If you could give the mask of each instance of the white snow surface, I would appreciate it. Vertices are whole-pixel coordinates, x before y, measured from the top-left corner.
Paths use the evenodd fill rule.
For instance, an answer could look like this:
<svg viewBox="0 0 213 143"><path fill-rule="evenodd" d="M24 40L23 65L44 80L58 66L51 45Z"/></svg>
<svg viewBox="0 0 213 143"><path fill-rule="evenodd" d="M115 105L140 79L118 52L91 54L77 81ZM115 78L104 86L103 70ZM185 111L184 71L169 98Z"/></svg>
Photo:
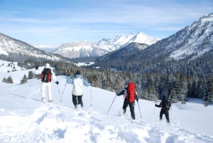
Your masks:
<svg viewBox="0 0 213 143"><path fill-rule="evenodd" d="M46 52L52 52L57 49L58 46L54 45L50 45L43 44L34 46L35 47L42 50Z"/></svg>
<svg viewBox="0 0 213 143"><path fill-rule="evenodd" d="M94 62L85 62L87 63L83 62L79 62L74 64L79 67L84 66L89 66L94 64Z"/></svg>
<svg viewBox="0 0 213 143"><path fill-rule="evenodd" d="M8 53L4 50L0 48L0 54L7 55L8 57Z"/></svg>
<svg viewBox="0 0 213 143"><path fill-rule="evenodd" d="M13 84L8 84L1 82L0 87L1 92L0 97L0 143L85 143L83 142L90 143L213 143L213 126L212 122L213 114L213 106L204 107L200 100L192 99L184 105L179 103L173 104L170 113L171 123L167 124L165 120L159 121L159 116L160 108L156 108L153 101L140 100L135 105L136 120L132 120L130 117L129 107L126 115L121 115L122 112L123 96L115 96L115 93L94 87L85 87L83 98L84 105L83 109L75 110L73 106L71 93L72 89L72 85L66 83L66 76L56 76L59 82L59 86L52 82L53 103L41 103L41 81L38 79L31 79L25 84L20 84L17 82ZM24 74L28 73L29 70L18 71L7 73L3 73L3 65L0 69L0 79L6 76L13 75L13 79L16 81L20 81ZM110 109L109 108L113 100L115 99ZM62 101L60 99L61 95ZM141 112L142 118L140 116Z"/></svg>

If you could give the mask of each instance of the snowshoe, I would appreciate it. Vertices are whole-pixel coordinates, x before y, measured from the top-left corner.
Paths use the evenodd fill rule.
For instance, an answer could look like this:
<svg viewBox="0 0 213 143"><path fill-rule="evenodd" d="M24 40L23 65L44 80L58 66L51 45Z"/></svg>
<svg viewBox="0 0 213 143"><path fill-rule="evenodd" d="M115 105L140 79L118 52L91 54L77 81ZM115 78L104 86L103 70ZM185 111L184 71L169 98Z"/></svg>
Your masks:
<svg viewBox="0 0 213 143"><path fill-rule="evenodd" d="M53 102L52 98L51 100L47 101L50 103Z"/></svg>
<svg viewBox="0 0 213 143"><path fill-rule="evenodd" d="M42 99L41 99L43 103L46 103L46 98L42 97Z"/></svg>

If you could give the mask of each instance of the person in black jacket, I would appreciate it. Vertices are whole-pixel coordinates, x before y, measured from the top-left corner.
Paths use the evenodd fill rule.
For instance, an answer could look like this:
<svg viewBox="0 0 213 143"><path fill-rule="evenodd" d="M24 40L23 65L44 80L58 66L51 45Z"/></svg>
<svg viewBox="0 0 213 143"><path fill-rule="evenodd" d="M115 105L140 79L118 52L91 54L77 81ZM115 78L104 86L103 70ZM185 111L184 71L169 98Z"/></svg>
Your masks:
<svg viewBox="0 0 213 143"><path fill-rule="evenodd" d="M136 89L135 89L134 93L134 97L130 97L130 94L129 96L127 89L128 91L128 83L126 83L125 88L121 90L121 91L116 94L117 96L124 95L125 100L124 98L123 109L123 114L127 113L126 112L126 109L129 104L132 119L136 120L135 119L134 105L135 99L138 103L138 95Z"/></svg>
<svg viewBox="0 0 213 143"><path fill-rule="evenodd" d="M161 103L159 105L155 104L155 106L161 108L160 115L160 119L161 121L164 113L165 115L165 116L168 124L169 122L170 124L169 114L169 110L171 106L170 101L169 103L168 99L164 96L163 95Z"/></svg>

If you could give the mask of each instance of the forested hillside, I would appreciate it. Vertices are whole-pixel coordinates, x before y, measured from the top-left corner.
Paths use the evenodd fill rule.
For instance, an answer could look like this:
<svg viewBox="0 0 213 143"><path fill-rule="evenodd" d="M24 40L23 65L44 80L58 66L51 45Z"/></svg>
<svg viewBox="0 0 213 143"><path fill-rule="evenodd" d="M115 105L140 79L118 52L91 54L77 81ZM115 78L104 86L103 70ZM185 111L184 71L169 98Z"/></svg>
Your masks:
<svg viewBox="0 0 213 143"><path fill-rule="evenodd" d="M187 100L187 97L192 97L201 98L207 101L212 102L212 96L213 57L213 14L209 14L209 15L201 17L198 21L196 21L191 25L186 27L174 34L169 37L162 40L148 47L143 50L138 51L139 45L135 44L133 52L126 52L126 56L118 56L123 51L115 52L111 53L98 59L93 66L94 67L98 66L102 69L111 69L125 72L134 73L138 76L135 80L140 88L142 97L145 98L151 99L165 95L171 97L175 101L180 100L184 102ZM106 58L108 57L114 57L112 58Z"/></svg>

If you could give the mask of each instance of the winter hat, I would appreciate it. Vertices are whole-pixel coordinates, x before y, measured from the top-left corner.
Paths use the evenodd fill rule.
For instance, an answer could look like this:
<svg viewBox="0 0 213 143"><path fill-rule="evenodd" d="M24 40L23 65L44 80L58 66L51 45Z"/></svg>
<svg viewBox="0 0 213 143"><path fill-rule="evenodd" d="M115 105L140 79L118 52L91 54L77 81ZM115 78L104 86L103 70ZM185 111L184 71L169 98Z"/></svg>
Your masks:
<svg viewBox="0 0 213 143"><path fill-rule="evenodd" d="M36 65L35 69L38 70L39 67Z"/></svg>
<svg viewBox="0 0 213 143"><path fill-rule="evenodd" d="M82 72L78 71L77 70L76 75L81 75L81 73Z"/></svg>
<svg viewBox="0 0 213 143"><path fill-rule="evenodd" d="M45 67L47 68L50 68L49 62L48 64L47 62Z"/></svg>

